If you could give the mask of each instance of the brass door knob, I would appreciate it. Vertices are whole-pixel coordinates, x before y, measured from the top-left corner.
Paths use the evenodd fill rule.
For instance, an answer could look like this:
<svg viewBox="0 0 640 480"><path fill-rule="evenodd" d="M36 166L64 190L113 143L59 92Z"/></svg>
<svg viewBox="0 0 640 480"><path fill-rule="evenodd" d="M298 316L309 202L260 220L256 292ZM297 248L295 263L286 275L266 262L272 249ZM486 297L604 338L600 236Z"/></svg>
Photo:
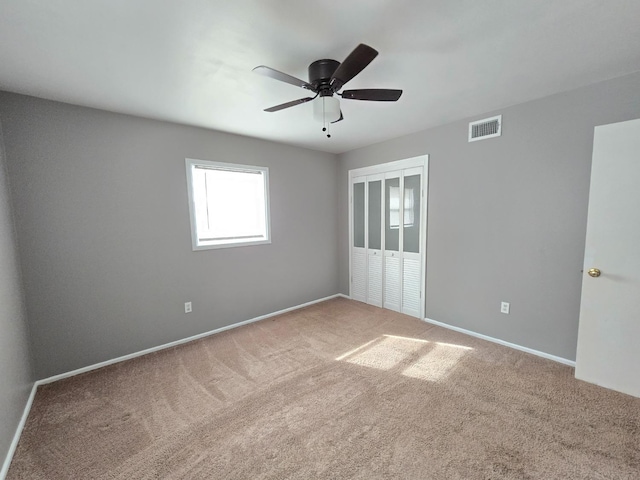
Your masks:
<svg viewBox="0 0 640 480"><path fill-rule="evenodd" d="M598 277L601 275L601 271L599 269L595 268L592 268L588 270L588 274L592 277Z"/></svg>

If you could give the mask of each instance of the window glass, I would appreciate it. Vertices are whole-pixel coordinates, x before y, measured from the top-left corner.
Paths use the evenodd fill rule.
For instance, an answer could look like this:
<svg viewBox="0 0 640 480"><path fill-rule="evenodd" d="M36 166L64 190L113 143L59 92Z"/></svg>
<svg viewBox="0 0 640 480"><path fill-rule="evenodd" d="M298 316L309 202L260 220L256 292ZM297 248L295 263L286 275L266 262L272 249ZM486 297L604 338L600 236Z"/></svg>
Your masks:
<svg viewBox="0 0 640 480"><path fill-rule="evenodd" d="M404 176L404 201L403 244L403 251L408 252L419 253L420 217L420 187L420 175Z"/></svg>
<svg viewBox="0 0 640 480"><path fill-rule="evenodd" d="M381 249L381 221L382 207L381 203L382 199L382 184L381 180L368 182L369 193L368 200L368 249Z"/></svg>
<svg viewBox="0 0 640 480"><path fill-rule="evenodd" d="M365 244L365 183L355 183L353 186L353 205L354 247L364 248Z"/></svg>
<svg viewBox="0 0 640 480"><path fill-rule="evenodd" d="M227 247L263 243L269 243L268 178L268 168L192 160L187 160L187 175L189 186L193 248L197 249Z"/></svg>
<svg viewBox="0 0 640 480"><path fill-rule="evenodd" d="M392 251L399 251L399 237L400 215L400 199L399 178L385 179L385 187L386 191L385 202L385 250Z"/></svg>

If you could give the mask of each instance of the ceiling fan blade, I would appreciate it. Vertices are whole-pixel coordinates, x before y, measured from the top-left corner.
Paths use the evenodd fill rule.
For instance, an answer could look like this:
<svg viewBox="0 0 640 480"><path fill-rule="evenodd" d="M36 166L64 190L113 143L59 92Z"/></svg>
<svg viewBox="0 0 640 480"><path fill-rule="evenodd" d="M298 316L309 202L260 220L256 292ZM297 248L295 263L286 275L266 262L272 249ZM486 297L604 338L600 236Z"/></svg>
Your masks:
<svg viewBox="0 0 640 480"><path fill-rule="evenodd" d="M334 88L334 91L338 91L345 84L361 72L378 54L376 50L369 46L364 44L359 44L347 57L340 65L334 73L331 80L331 84Z"/></svg>
<svg viewBox="0 0 640 480"><path fill-rule="evenodd" d="M271 107L263 110L266 112L274 112L288 108L308 102L314 99L316 97L305 97L307 98L303 98L285 103Z"/></svg>
<svg viewBox="0 0 640 480"><path fill-rule="evenodd" d="M262 66L255 67L252 71L259 74L296 86L310 90L314 91L314 87L310 84L302 80L287 74L271 68L266 66L260 65Z"/></svg>
<svg viewBox="0 0 640 480"><path fill-rule="evenodd" d="M342 110L340 110L340 115L339 119L336 120L330 123L334 124L337 123L343 120L344 118Z"/></svg>
<svg viewBox="0 0 640 480"><path fill-rule="evenodd" d="M341 95L343 99L349 99L373 101L397 101L404 92L401 90L383 89L358 89L354 90L344 90Z"/></svg>

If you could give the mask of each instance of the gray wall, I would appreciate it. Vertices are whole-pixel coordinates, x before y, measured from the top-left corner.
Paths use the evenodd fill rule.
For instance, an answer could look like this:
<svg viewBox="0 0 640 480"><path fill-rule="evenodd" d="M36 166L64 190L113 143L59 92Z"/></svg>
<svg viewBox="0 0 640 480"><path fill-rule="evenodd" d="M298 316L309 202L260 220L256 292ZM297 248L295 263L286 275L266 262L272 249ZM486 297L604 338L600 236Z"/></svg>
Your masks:
<svg viewBox="0 0 640 480"><path fill-rule="evenodd" d="M2 92L0 99L10 182L12 188L29 323L32 336L36 374L42 378L148 348L337 293L337 158L333 155L218 132L111 113ZM272 244L192 252L191 244L184 157L269 166ZM193 301L193 313L184 315L184 301Z"/></svg>
<svg viewBox="0 0 640 480"><path fill-rule="evenodd" d="M4 461L27 401L33 381L30 364L26 321L23 303L23 294L15 242L15 233L8 187L2 137L2 129L0 124L0 468Z"/></svg>
<svg viewBox="0 0 640 480"><path fill-rule="evenodd" d="M428 317L573 360L575 356L593 126L640 117L640 74L636 74L475 117L503 113L503 137L470 144L466 142L467 120L421 132L341 155L331 155L244 137L73 106L0 92L0 107L36 373L39 379L343 291L348 294L347 170L427 153L431 155L426 312ZM191 252L184 161L186 157L270 166L273 245ZM1 373L21 380L23 397L29 382L23 315L10 316L15 333L1 335L12 345L1 353L20 357L17 369ZM18 272L2 275L2 289L19 292ZM13 247L4 236L2 258L14 259ZM509 317L498 313L500 300L512 302ZM183 302L193 301L194 313L184 315ZM19 302L7 308L20 312Z"/></svg>
<svg viewBox="0 0 640 480"><path fill-rule="evenodd" d="M348 294L348 215L347 210L348 170L425 154L430 155L427 251L426 317L568 359L575 359L593 134L594 126L640 117L640 73L627 76L504 109L346 153L340 156L340 291ZM487 117L499 113L503 114L503 137L471 143L467 142L468 121ZM511 302L511 315L499 314L500 301Z"/></svg>

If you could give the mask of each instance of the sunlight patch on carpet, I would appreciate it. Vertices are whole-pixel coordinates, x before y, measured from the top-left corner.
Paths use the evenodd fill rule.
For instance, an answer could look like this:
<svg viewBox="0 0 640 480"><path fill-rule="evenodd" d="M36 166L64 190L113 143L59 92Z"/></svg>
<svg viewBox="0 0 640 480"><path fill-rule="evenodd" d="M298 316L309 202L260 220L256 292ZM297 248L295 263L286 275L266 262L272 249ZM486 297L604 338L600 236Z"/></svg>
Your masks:
<svg viewBox="0 0 640 480"><path fill-rule="evenodd" d="M353 355L366 349L370 346L381 341L383 337L379 337L375 339L368 342L336 358L337 361L341 361Z"/></svg>
<svg viewBox="0 0 640 480"><path fill-rule="evenodd" d="M398 365L424 346L424 341L416 341L416 339L389 336L385 335L378 338L374 342L344 359L346 362L362 366L374 368L381 370L389 370Z"/></svg>
<svg viewBox="0 0 640 480"><path fill-rule="evenodd" d="M431 381L439 381L446 377L464 355L473 350L473 348L461 345L439 342L432 342L421 339L391 335L382 335L336 358L335 360L385 371L404 367L400 373L407 377Z"/></svg>
<svg viewBox="0 0 640 480"><path fill-rule="evenodd" d="M428 353L422 356L414 363L401 373L408 377L431 381L439 381L447 377L450 372L460 360L472 348L440 343L436 343Z"/></svg>

